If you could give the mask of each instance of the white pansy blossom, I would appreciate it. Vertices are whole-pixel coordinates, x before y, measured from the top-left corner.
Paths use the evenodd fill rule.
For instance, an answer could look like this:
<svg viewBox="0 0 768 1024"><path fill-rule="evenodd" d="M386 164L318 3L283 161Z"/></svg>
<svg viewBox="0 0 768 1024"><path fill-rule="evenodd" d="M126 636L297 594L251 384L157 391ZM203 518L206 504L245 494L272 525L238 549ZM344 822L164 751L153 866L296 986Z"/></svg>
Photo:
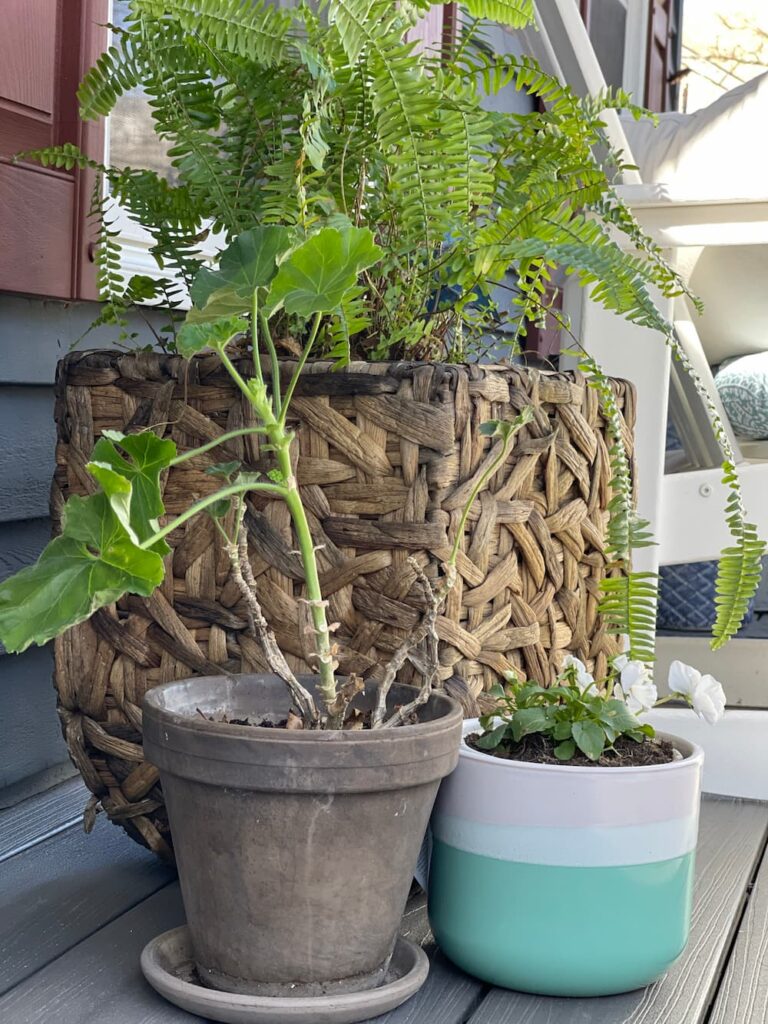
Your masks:
<svg viewBox="0 0 768 1024"><path fill-rule="evenodd" d="M564 660L563 665L563 671L571 668L575 669L576 682L580 690L584 693L593 696L598 695L598 689L594 681L594 677L587 669L583 662L579 659L571 655L567 655Z"/></svg>
<svg viewBox="0 0 768 1024"><path fill-rule="evenodd" d="M669 689L674 694L682 696L690 703L696 713L709 724L715 724L723 717L726 699L722 685L709 674L702 675L696 668L676 660L671 663L669 674Z"/></svg>
<svg viewBox="0 0 768 1024"><path fill-rule="evenodd" d="M658 698L658 693L647 666L641 661L631 660L625 655L620 655L613 660L613 665L620 674L620 683L617 687L628 708L633 714L637 715L647 712L653 708Z"/></svg>

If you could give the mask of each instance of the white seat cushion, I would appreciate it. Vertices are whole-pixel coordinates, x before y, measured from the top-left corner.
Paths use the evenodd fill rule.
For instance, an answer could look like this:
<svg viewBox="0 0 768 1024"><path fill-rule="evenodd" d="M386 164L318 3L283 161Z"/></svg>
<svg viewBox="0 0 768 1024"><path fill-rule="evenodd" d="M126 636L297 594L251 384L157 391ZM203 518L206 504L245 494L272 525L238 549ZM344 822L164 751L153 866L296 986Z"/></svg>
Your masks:
<svg viewBox="0 0 768 1024"><path fill-rule="evenodd" d="M692 114L666 113L660 115L657 128L650 120L637 121L624 116L622 123L644 182L672 184L689 199L721 198L726 199L768 199L768 133L764 130L768 117L768 72L725 94L709 106Z"/></svg>
<svg viewBox="0 0 768 1024"><path fill-rule="evenodd" d="M727 93L706 108L691 114L661 114L657 128L649 121L636 122L630 117L621 120L644 182L673 185L675 192L691 199L768 199L768 72ZM715 246L707 248L680 251L680 270L705 303L705 315L695 322L709 363L715 365L732 357L768 351L768 246Z"/></svg>

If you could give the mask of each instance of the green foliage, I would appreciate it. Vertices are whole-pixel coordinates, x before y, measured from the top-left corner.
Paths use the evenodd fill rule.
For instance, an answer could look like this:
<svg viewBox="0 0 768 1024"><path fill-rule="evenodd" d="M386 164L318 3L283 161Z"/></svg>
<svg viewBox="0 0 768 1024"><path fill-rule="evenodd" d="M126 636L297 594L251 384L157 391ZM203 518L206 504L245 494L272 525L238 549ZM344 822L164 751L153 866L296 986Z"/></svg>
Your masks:
<svg viewBox="0 0 768 1024"><path fill-rule="evenodd" d="M381 250L375 243L370 229L347 226L343 232L333 227L323 228L296 248L282 261L267 298L268 308L273 312L283 308L290 314L307 318L316 313L330 313L339 308L347 293L355 286L359 273L373 265L381 255Z"/></svg>
<svg viewBox="0 0 768 1024"><path fill-rule="evenodd" d="M224 535L228 551L237 550L238 535L227 534L226 522L233 504L244 514L243 497L252 490L285 500L294 522L305 569L307 596L313 620L322 693L329 709L336 699L332 643L321 592L314 543L291 462L293 434L286 425L287 409L301 368L318 333L321 314L343 306L356 294L358 273L372 265L380 254L370 231L339 222L338 227L326 227L305 240L278 226L260 227L237 236L222 255L217 270L205 269L193 289L206 314L224 295L250 315L250 321L238 315L196 321L194 307L177 336L178 352L188 358L207 346L219 351L223 364L250 403L260 425L234 430L179 456L175 443L148 431L131 435L106 430L95 444L88 469L101 489L89 498L71 497L64 507L61 535L48 545L36 563L0 585L0 639L9 651L22 651L31 643L42 644L128 593L149 595L164 578L163 556L169 552L165 537L193 516L207 512ZM239 460L210 465L207 472L221 481L219 489L199 499L163 526L162 474L171 466L207 452L218 444L251 431L265 434L276 463L265 474L242 471ZM282 395L268 317L259 304L281 317L287 307L293 316L313 317L296 373ZM247 330L255 340L254 379L244 380L225 351L230 341ZM258 350L263 342L273 368L271 393L263 379Z"/></svg>
<svg viewBox="0 0 768 1024"><path fill-rule="evenodd" d="M176 177L173 186L149 172L124 169L106 171L111 193L153 235L155 258L189 284L200 265L199 241L208 220L230 240L255 226L293 225L305 238L343 214L358 227L364 217L384 253L373 271L362 274L359 294L334 310L320 339L341 362L354 358L461 358L483 345L488 329L509 318L517 322L516 345L528 321L542 315L543 288L557 264L566 265L585 284L594 284L600 301L628 316L651 315L650 283L669 295L684 288L616 196L610 181L618 156L601 165L594 154L607 148L601 114L605 106L637 110L623 92L582 101L547 75L529 58L493 54L482 36L483 18L519 28L533 21L532 0L472 0L466 8L475 21L467 24L454 54L422 52L406 36L415 19L431 8L430 0L394 4L386 0L321 0L286 11L240 0L133 0L131 18L82 84L79 97L85 117L107 115L120 95L141 83L149 98L157 133L168 145ZM546 102L546 109L522 117L486 111L483 94L512 86ZM505 276L517 269L521 293L504 309L476 301L478 286ZM104 275L105 292L116 310L126 307L129 289ZM49 151L45 158L69 166L83 159L72 146ZM105 270L116 268L115 238L103 237ZM608 226L627 236L636 253L627 256L608 234Z"/></svg>
<svg viewBox="0 0 768 1024"><path fill-rule="evenodd" d="M762 557L765 552L765 542L760 539L753 524L745 521L735 466L727 459L723 465L724 476L723 481L729 489L726 513L727 522L735 544L722 551L716 583L716 620L713 627L713 649L719 649L738 631L747 613L749 604L759 585L762 571Z"/></svg>
<svg viewBox="0 0 768 1024"><path fill-rule="evenodd" d="M95 446L87 468L101 488L99 492L88 497L72 496L64 507L61 534L49 543L36 563L0 584L0 637L8 651L22 651L32 643L43 644L67 628L89 617L95 610L120 598L126 592L148 596L164 578L162 557L170 550L163 539L155 539L159 517L164 513L160 477L176 456L176 444L149 431L132 436L106 430Z"/></svg>
<svg viewBox="0 0 768 1024"><path fill-rule="evenodd" d="M218 269L214 270L204 267L197 273L189 294L196 307L204 308L212 294L227 288L232 289L239 297L247 300L244 308L248 308L255 289L269 284L277 272L278 262L291 246L291 235L285 228L277 226L267 226L249 230L238 235L220 255Z"/></svg>
<svg viewBox="0 0 768 1024"><path fill-rule="evenodd" d="M72 496L65 506L61 535L49 543L36 563L0 584L0 638L8 652L21 652L32 644L43 644L71 626L86 619L98 609L117 600L126 592L147 596L162 582L164 575L163 561L158 551L141 549L125 520L125 507L130 504L130 483L125 480L118 504L120 515L112 502L118 489L114 477L109 484L111 494L103 491L86 498Z"/></svg>
<svg viewBox="0 0 768 1024"><path fill-rule="evenodd" d="M189 318L180 329L177 336L177 348L179 353L186 358L190 358L207 347L221 352L233 338L247 331L249 327L248 322L239 315L232 315L198 322Z"/></svg>
<svg viewBox="0 0 768 1024"><path fill-rule="evenodd" d="M172 440L160 438L151 431L126 436L119 431L106 430L93 448L90 470L108 495L107 472L112 483L117 485L117 495L127 495L128 521L125 525L139 542L147 541L158 528L158 520L164 511L160 481L161 474L168 468L177 453L176 445ZM150 548L163 556L171 550L163 541ZM91 466L99 467L96 471Z"/></svg>
<svg viewBox="0 0 768 1024"><path fill-rule="evenodd" d="M566 763L579 751L592 761L597 761L612 748L618 738L624 736L639 742L654 736L654 728L640 722L621 698L613 695L612 679L608 681L601 693L594 684L580 686L574 668L567 668L553 686L548 687L511 678L506 687L496 685L489 694L497 699L497 707L493 714L481 717L480 722L483 732L475 744L479 749L491 752L502 748L510 752L528 735L541 734L553 740L555 756Z"/></svg>
<svg viewBox="0 0 768 1024"><path fill-rule="evenodd" d="M79 93L84 117L109 115L118 97L140 84L148 97L157 135L167 145L175 173L172 185L149 170L99 168L68 144L36 154L41 163L56 167L93 166L102 173L109 195L96 194L93 213L102 221L96 269L105 304L98 323L115 323L128 341L126 311L135 303L161 301L178 306L177 279L192 287L195 305L181 340L185 354L228 342L222 322L252 311L242 267L250 261L246 246L279 265L270 296L260 295L261 311L281 310L270 328L336 360L417 358L459 361L484 353L489 331L510 322L508 353L514 354L529 325L552 313L546 287L561 266L607 308L664 336L676 358L683 360L707 404L724 453L728 524L734 541L720 564L715 644L733 634L757 582L762 544L746 520L728 443L713 407L652 298L652 288L669 297L690 292L656 245L645 236L612 184L623 163L606 138L602 112L609 108L643 114L622 90L582 100L528 58L494 53L482 34L484 18L520 28L534 21L533 0L467 0L461 39L450 54L421 50L406 36L417 18L430 10L432 0L315 0L285 11L260 0L132 0L130 19L85 79ZM648 542L646 525L635 519L626 449L616 433L610 460L615 479L607 537L612 566L601 606L613 627L629 631L634 656L652 656L653 579L629 576L632 549ZM141 277L124 282L110 208L114 199L153 236L151 251L165 279L154 287ZM333 283L311 259L325 232L341 223L371 226L370 253ZM510 86L528 94L537 108L523 116L486 110L485 96ZM211 228L222 232L227 243L216 270L204 265L201 242ZM512 272L518 281L505 305L496 305L486 295ZM282 264L281 246L287 237L309 247ZM267 335L274 389L279 407L275 347ZM589 378L600 391L604 379L595 365ZM262 231L277 230L272 253ZM309 309L324 319L306 323Z"/></svg>
<svg viewBox="0 0 768 1024"><path fill-rule="evenodd" d="M649 664L654 661L658 574L634 572L632 565L633 551L653 543L648 522L637 516L631 467L624 440L621 417L618 409L612 384L594 360L582 352L576 352L580 360L579 367L586 375L589 385L597 392L610 439L611 497L608 504L609 517L606 533L606 553L609 559L609 575L601 581L600 611L610 629L627 636L629 658Z"/></svg>

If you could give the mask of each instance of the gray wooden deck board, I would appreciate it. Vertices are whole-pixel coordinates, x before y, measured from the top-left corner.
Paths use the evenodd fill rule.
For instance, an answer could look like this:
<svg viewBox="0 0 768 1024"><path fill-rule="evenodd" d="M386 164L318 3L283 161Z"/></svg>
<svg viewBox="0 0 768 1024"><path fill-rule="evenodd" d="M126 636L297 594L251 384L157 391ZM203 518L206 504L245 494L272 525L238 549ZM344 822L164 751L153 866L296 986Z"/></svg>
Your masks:
<svg viewBox="0 0 768 1024"><path fill-rule="evenodd" d="M160 998L144 981L139 970L139 956L144 945L156 935L183 922L184 915L177 883L162 889L97 932L0 998L0 1019L5 1024L47 1024L55 1018L56 1024L193 1024L200 1019L179 1009ZM429 978L418 994L403 1007L375 1019L377 1024L454 1024L465 1019L484 987L481 983L458 972L438 953L434 958ZM412 916L421 917L417 908Z"/></svg>
<svg viewBox="0 0 768 1024"><path fill-rule="evenodd" d="M90 794L81 779L77 777L12 807L0 811L0 863L50 837L82 820L84 807Z"/></svg>
<svg viewBox="0 0 768 1024"><path fill-rule="evenodd" d="M697 858L697 875L691 936L687 947L681 958L662 980L647 989L619 996L596 999L549 999L494 989L484 999L468 1024L703 1024L717 986L750 879L763 850L768 822L768 806L759 804L709 799L704 801ZM722 1024L748 1024L741 1017L723 1018Z"/></svg>
<svg viewBox="0 0 768 1024"><path fill-rule="evenodd" d="M86 835L80 826L73 826L5 861L0 868L0 993L19 983L166 884L173 876L172 870L162 864L151 854L126 838L122 831L100 816L91 835Z"/></svg>
<svg viewBox="0 0 768 1024"><path fill-rule="evenodd" d="M0 1020L5 1024L148 1024L200 1024L200 1018L178 1009L158 996L145 982L140 972L139 959L143 946L157 934L183 923L184 917L178 885L174 884L164 888L113 921L0 998Z"/></svg>
<svg viewBox="0 0 768 1024"><path fill-rule="evenodd" d="M740 925L732 952L716 998L709 1024L766 1024L768 1020L768 855L763 861L745 913Z"/></svg>

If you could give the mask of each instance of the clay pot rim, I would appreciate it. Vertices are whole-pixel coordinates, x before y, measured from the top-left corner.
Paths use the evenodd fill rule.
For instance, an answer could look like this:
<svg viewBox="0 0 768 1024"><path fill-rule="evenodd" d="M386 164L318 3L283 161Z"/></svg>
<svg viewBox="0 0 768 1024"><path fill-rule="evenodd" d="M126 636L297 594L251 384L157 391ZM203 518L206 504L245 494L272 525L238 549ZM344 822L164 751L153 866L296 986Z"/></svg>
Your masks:
<svg viewBox="0 0 768 1024"><path fill-rule="evenodd" d="M392 729L360 730L293 730L211 721L202 717L193 709L188 713L171 710L163 705L162 694L190 680L180 679L162 684L148 691L144 696L145 714L150 707L150 714L159 722L191 733L263 743L302 743L365 744L385 742L395 742L399 739L411 741L425 735L434 736L443 731L451 732L456 726L456 720L463 720L461 706L445 692L433 691L425 705L433 704L443 705L444 711L433 719L415 724L404 724ZM227 683L238 676L214 675L193 678L196 684L211 683L225 693ZM278 678L266 673L242 674L248 678L272 681ZM394 684L399 689L407 689L416 695L418 688L405 684ZM303 684L314 682L317 676L297 676Z"/></svg>

